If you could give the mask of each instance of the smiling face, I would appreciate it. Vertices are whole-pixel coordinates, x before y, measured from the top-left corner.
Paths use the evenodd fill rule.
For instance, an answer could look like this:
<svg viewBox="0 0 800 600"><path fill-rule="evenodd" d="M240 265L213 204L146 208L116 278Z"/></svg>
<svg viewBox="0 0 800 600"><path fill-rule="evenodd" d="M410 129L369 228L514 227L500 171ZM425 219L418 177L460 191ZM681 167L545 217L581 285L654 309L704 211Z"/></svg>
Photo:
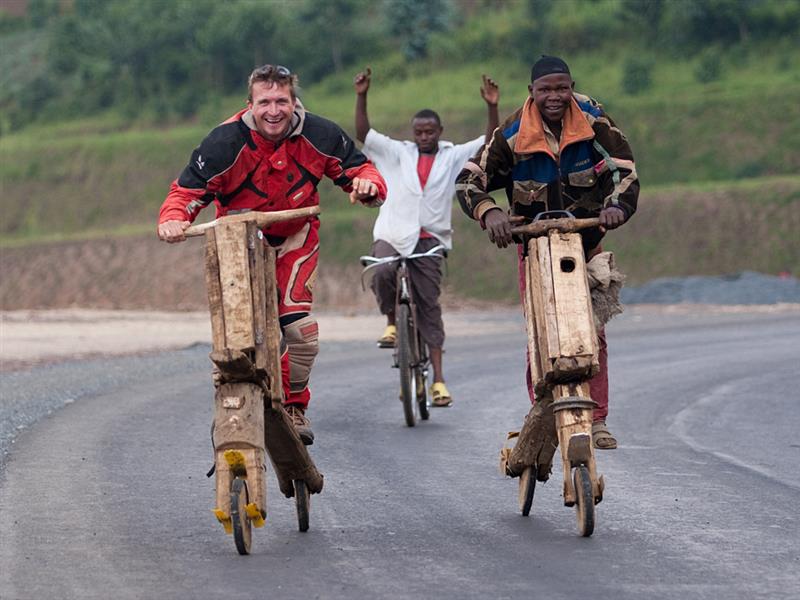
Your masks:
<svg viewBox="0 0 800 600"><path fill-rule="evenodd" d="M414 140L418 148L419 152L427 154L434 153L438 150L438 144L443 128L435 118L421 118L417 117L412 120L412 128Z"/></svg>
<svg viewBox="0 0 800 600"><path fill-rule="evenodd" d="M572 99L574 83L570 75L562 73L552 73L538 78L529 85L529 91L534 103L545 120L552 123L557 123L561 121Z"/></svg>
<svg viewBox="0 0 800 600"><path fill-rule="evenodd" d="M247 104L253 115L257 131L265 138L271 141L280 141L289 130L296 104L296 100L293 96L291 86L271 81L260 81L252 84L251 99Z"/></svg>

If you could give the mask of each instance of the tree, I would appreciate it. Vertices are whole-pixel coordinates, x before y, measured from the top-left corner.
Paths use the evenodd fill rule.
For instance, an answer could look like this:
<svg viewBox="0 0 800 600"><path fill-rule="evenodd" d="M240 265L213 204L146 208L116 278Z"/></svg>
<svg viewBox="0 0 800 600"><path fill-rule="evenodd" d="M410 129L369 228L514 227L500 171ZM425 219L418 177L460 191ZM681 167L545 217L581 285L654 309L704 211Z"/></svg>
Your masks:
<svg viewBox="0 0 800 600"><path fill-rule="evenodd" d="M410 61L418 60L427 56L429 39L432 33L448 29L452 20L452 6L449 0L386 0L386 16L390 33L400 39L403 55Z"/></svg>

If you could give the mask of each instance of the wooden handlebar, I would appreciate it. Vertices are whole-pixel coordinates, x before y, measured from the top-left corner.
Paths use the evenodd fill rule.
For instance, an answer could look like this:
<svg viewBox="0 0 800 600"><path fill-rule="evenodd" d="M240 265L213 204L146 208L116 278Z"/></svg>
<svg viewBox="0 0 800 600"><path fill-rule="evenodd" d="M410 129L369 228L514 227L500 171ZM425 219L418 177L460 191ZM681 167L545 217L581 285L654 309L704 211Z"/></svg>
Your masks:
<svg viewBox="0 0 800 600"><path fill-rule="evenodd" d="M581 219L571 218L560 218L556 219L548 219L537 221L524 225L512 227L511 232L516 235L526 235L534 237L545 235L551 230L556 230L562 233L573 233L583 229L599 226L599 218L585 218Z"/></svg>
<svg viewBox="0 0 800 600"><path fill-rule="evenodd" d="M276 223L306 217L310 217L320 213L320 206L314 206L302 208L271 212L263 212L253 211L231 215L224 216L209 222L188 227L184 232L185 237L191 237L203 235L205 231L214 227L224 222L226 223L255 221L260 228Z"/></svg>

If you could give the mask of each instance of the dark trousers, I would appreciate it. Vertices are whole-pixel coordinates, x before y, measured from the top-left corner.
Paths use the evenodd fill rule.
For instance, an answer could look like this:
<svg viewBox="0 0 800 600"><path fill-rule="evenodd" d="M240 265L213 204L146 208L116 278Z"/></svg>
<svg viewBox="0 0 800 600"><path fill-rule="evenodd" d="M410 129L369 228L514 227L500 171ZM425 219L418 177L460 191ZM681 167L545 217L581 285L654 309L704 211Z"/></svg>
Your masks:
<svg viewBox="0 0 800 600"><path fill-rule="evenodd" d="M428 257L407 261L411 284L411 291L416 307L417 324L426 343L433 348L443 348L445 336L439 299L442 279L442 258ZM396 274L399 263L391 263L376 267L371 286L382 314L386 315L394 311L397 291L397 279ZM398 255L397 251L386 241L378 240L373 243L372 255L378 258ZM425 238L418 241L413 253L424 253L440 243L436 238Z"/></svg>

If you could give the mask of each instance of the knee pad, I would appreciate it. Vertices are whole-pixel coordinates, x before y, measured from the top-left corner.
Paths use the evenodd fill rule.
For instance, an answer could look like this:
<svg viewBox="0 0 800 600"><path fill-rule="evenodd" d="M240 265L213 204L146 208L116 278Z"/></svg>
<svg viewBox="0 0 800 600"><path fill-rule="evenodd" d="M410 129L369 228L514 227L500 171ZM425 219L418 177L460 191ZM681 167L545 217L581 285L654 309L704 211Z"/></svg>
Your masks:
<svg viewBox="0 0 800 600"><path fill-rule="evenodd" d="M306 388L309 380L311 369L318 351L318 323L312 315L308 315L285 326L284 331L284 337L288 347L290 371L290 388L292 392L299 392Z"/></svg>

